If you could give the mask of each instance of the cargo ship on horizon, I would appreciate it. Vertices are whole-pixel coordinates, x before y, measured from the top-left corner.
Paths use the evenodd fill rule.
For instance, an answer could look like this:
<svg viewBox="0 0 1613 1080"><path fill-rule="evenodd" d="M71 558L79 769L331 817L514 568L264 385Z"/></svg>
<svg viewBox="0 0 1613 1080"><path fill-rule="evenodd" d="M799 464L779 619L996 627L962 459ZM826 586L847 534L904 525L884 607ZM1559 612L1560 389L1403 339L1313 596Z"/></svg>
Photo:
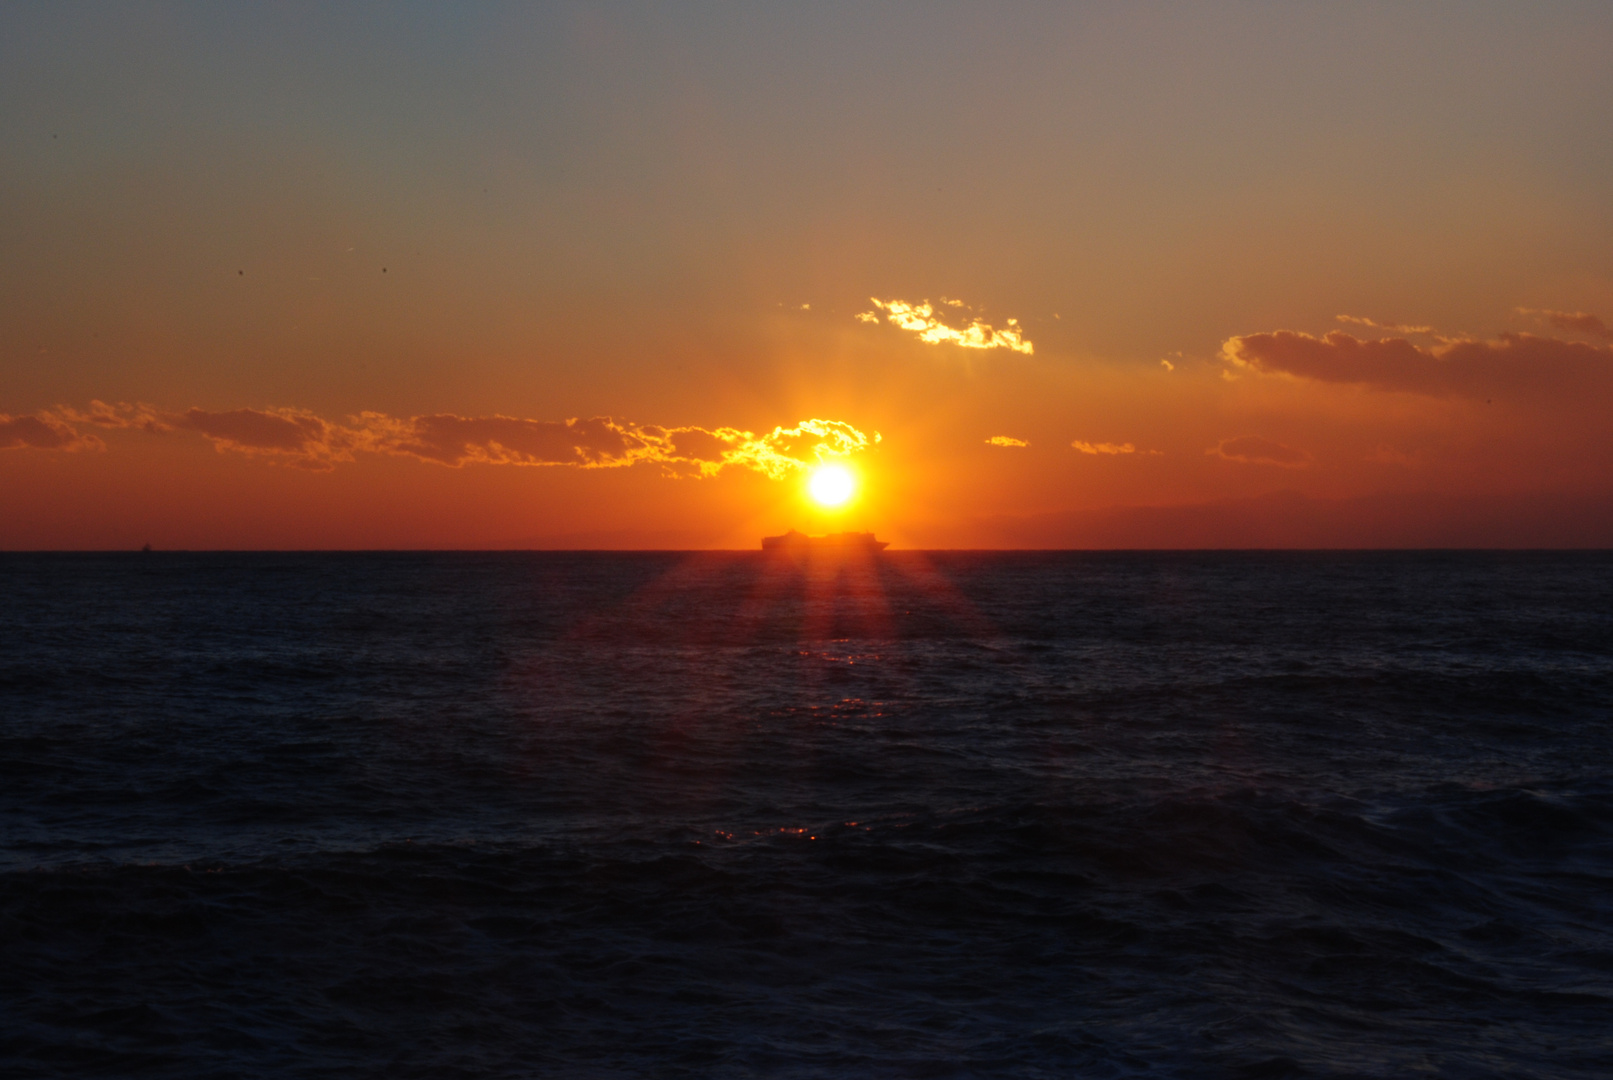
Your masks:
<svg viewBox="0 0 1613 1080"><path fill-rule="evenodd" d="M813 537L793 529L779 536L762 537L761 544L763 550L785 552L813 550L879 552L889 546L889 542L876 540L874 532L842 532Z"/></svg>

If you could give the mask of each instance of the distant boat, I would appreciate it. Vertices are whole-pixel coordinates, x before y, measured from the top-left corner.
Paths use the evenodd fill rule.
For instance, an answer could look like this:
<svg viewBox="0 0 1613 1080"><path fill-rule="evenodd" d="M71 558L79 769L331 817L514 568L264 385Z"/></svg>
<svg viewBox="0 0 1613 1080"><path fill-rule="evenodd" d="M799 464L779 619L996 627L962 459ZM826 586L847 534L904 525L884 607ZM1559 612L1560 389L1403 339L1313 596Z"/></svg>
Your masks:
<svg viewBox="0 0 1613 1080"><path fill-rule="evenodd" d="M846 532L829 534L821 536L809 536L793 529L782 535L761 538L761 546L764 551L792 552L814 550L877 552L889 547L888 542L877 540L873 532Z"/></svg>

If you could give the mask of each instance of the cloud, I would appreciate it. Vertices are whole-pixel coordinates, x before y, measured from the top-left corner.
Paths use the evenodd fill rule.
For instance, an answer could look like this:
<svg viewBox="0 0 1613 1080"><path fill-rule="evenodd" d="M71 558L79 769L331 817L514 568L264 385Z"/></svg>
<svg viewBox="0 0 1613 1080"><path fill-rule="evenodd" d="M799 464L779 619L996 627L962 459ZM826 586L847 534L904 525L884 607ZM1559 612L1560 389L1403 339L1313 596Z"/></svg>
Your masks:
<svg viewBox="0 0 1613 1080"><path fill-rule="evenodd" d="M1124 455L1137 453L1134 444L1130 443L1117 444L1108 442L1094 443L1076 440L1071 443L1072 448L1089 455Z"/></svg>
<svg viewBox="0 0 1613 1080"><path fill-rule="evenodd" d="M361 448L375 452L412 457L457 468L470 463L517 465L566 465L584 468L613 468L645 463L660 464L674 471L710 476L727 467L748 468L778 480L792 471L868 449L870 438L847 422L810 419L760 435L736 428L668 427L635 424L608 417L546 421L505 417L464 417L443 413L404 419L366 412L357 418L356 441Z"/></svg>
<svg viewBox="0 0 1613 1080"><path fill-rule="evenodd" d="M1278 373L1319 381L1365 385L1375 389L1439 396L1489 397L1496 394L1552 392L1613 386L1613 349L1525 334L1503 334L1491 341L1461 339L1423 348L1399 337L1364 341L1339 330L1318 338L1302 332L1282 331L1232 337L1223 344L1222 357L1236 367L1269 374Z"/></svg>
<svg viewBox="0 0 1613 1080"><path fill-rule="evenodd" d="M471 464L611 468L655 463L675 475L712 476L729 466L750 469L776 479L827 460L864 451L879 440L842 421L810 419L760 435L736 428L670 427L637 424L606 417L549 421L502 416L470 417L439 413L403 418L367 411L338 424L301 409L237 409L217 412L194 408L178 413L161 411L149 405L93 401L87 410L63 408L48 414L18 418L0 417L0 447L29 446L45 449L75 449L82 445L104 445L94 436L80 436L73 425L93 425L108 429L140 429L157 433L196 432L221 451L261 456L304 468L327 470L361 452L407 457L455 468Z"/></svg>
<svg viewBox="0 0 1613 1080"><path fill-rule="evenodd" d="M1517 312L1543 317L1552 325L1559 329L1613 339L1613 331L1597 316L1581 312L1566 312L1544 309L1533 309L1519 307Z"/></svg>
<svg viewBox="0 0 1613 1080"><path fill-rule="evenodd" d="M988 438L985 441L987 445L1002 447L1017 447L1019 448L1028 447L1028 441L1004 435L999 435Z"/></svg>
<svg viewBox="0 0 1613 1080"><path fill-rule="evenodd" d="M259 410L244 408L220 412L191 408L180 414L161 416L157 420L171 429L196 431L211 441L219 452L232 451L255 455L269 455L300 466L322 470L332 468L335 462L352 460L353 433L346 428L330 423L307 411L291 409Z"/></svg>
<svg viewBox="0 0 1613 1080"><path fill-rule="evenodd" d="M110 429L141 428L148 430L170 430L170 426L163 422L152 407L122 402L115 406L98 400L92 400L87 410L78 410L67 406L57 407L56 414L66 422L92 425Z"/></svg>
<svg viewBox="0 0 1613 1080"><path fill-rule="evenodd" d="M220 451L237 452L255 456L266 456L298 466L322 470L331 468L335 462L352 460L356 433L348 428L325 420L306 410L245 408L216 412L194 407L180 413L162 411L150 405L123 402L113 405L95 399L85 411L63 406L52 414L63 424L91 425L107 429L137 429L158 433L192 430L209 440Z"/></svg>
<svg viewBox="0 0 1613 1080"><path fill-rule="evenodd" d="M766 435L758 436L728 428L719 429L711 433L728 444L715 468L732 465L754 469L774 479L780 479L794 469L807 468L831 458L847 456L866 449L882 439L876 431L871 442L867 435L846 422L815 419L809 419L792 428L778 427ZM688 431L699 431L704 429L678 429Z"/></svg>
<svg viewBox="0 0 1613 1080"><path fill-rule="evenodd" d="M1382 324L1369 318L1346 315L1335 315L1336 321L1364 326L1396 333L1419 335L1427 335L1433 333L1433 328L1429 326L1408 325L1400 324Z"/></svg>
<svg viewBox="0 0 1613 1080"><path fill-rule="evenodd" d="M1231 461L1248 464L1272 465L1287 468L1304 468L1314 459L1307 452L1258 436L1243 436L1223 440L1216 446L1209 449L1207 453Z"/></svg>
<svg viewBox="0 0 1613 1080"><path fill-rule="evenodd" d="M916 305L902 300L882 301L876 298L870 298L877 310L857 314L854 318L866 323L877 324L882 310L886 320L902 329L915 333L921 341L932 344L951 343L967 348L984 349L1004 348L1028 355L1034 352L1034 345L1024 338L1017 319L1009 318L1004 328L998 330L976 317L961 329L948 326L936 317L935 309L927 300ZM960 301L943 298L942 303L955 308L965 307Z"/></svg>
<svg viewBox="0 0 1613 1080"><path fill-rule="evenodd" d="M0 449L30 449L64 451L104 448L104 443L97 437L80 435L73 427L50 411L36 414L15 416L0 413Z"/></svg>
<svg viewBox="0 0 1613 1080"><path fill-rule="evenodd" d="M456 468L471 463L510 465L568 465L589 468L604 468L634 464L638 461L664 459L672 455L665 429L618 423L609 417L547 421L500 416L464 417L452 414L429 414L406 419L367 412L356 418L355 433L362 447L373 452L412 457Z"/></svg>

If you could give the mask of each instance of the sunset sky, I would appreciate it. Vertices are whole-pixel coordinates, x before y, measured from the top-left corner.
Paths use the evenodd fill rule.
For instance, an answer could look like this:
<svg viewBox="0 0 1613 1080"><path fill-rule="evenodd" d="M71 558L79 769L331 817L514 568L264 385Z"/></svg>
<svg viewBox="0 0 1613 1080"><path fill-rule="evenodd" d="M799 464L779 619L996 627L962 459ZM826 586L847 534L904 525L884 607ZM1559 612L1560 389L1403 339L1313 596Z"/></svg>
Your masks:
<svg viewBox="0 0 1613 1080"><path fill-rule="evenodd" d="M8 4L0 8L0 548L753 548L764 532L872 529L898 547L1609 546L1613 532L1613 4L1464 3L489 5ZM818 508L806 494L812 465L843 462L860 485L842 509Z"/></svg>

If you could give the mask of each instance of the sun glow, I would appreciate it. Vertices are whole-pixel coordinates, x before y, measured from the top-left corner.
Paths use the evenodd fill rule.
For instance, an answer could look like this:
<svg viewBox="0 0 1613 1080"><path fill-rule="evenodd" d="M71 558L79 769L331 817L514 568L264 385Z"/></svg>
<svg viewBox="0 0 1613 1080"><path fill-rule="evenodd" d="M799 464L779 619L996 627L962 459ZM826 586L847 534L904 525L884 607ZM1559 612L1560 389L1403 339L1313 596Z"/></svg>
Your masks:
<svg viewBox="0 0 1613 1080"><path fill-rule="evenodd" d="M813 500L825 507L837 507L845 503L855 493L856 483L854 476L846 467L835 464L826 464L814 470L808 482L808 490Z"/></svg>

